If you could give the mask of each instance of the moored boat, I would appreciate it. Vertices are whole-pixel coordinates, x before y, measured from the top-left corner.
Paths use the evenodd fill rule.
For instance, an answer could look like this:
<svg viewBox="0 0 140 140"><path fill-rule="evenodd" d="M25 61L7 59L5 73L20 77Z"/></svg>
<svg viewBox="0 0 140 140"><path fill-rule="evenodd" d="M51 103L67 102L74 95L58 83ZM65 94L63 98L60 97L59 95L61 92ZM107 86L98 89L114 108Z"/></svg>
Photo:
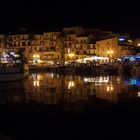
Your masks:
<svg viewBox="0 0 140 140"><path fill-rule="evenodd" d="M5 51L2 55L1 53L0 69L0 82L4 82L17 81L22 80L24 79L26 74L28 74L28 68L26 64L24 58L25 60L24 54L23 56L24 52L24 51L19 50L14 51L8 50L7 54Z"/></svg>

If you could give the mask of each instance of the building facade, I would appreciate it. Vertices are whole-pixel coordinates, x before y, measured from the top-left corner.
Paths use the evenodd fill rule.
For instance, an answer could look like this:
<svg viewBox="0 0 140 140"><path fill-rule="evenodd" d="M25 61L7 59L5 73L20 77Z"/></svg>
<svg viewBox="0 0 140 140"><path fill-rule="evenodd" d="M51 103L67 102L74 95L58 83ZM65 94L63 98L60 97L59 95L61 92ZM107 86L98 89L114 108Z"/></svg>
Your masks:
<svg viewBox="0 0 140 140"><path fill-rule="evenodd" d="M99 29L88 29L80 27L71 27L69 28L64 28L60 31L56 32L46 32L42 34L24 34L8 35L5 37L4 35L0 35L0 48L24 48L25 50L25 55L29 61L29 62L37 64L46 64L51 65L58 64L62 63L66 61L68 62L72 62L76 60L81 59L87 58L91 56L97 56L113 58L118 58L125 55L134 55L136 51L134 46L130 40L129 42L127 35L124 39L124 36L120 36L117 34L113 34L112 31L103 31Z"/></svg>
<svg viewBox="0 0 140 140"><path fill-rule="evenodd" d="M111 38L103 40L96 41L96 55L99 56L113 58L117 58L121 55L119 55L118 44L118 38L116 37L112 37L114 38Z"/></svg>

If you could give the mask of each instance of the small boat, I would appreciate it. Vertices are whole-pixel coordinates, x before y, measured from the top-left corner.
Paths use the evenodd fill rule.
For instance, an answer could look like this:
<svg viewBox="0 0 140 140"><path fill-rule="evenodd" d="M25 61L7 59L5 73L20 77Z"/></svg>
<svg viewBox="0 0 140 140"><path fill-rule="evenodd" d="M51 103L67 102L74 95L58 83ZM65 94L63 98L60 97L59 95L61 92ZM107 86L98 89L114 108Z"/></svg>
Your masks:
<svg viewBox="0 0 140 140"><path fill-rule="evenodd" d="M20 54L10 50L9 52L8 50L8 53L1 54L2 57L0 63L0 82L9 82L22 80L26 77L24 76L27 75L29 71L27 64L25 64L25 62L23 60L23 55Z"/></svg>

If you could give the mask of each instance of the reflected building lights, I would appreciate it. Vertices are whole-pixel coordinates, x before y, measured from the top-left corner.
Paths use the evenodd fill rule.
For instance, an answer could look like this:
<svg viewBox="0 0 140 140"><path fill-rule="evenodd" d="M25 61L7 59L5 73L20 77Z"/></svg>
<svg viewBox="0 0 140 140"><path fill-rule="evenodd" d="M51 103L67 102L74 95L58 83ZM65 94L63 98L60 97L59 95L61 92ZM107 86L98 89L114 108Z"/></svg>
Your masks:
<svg viewBox="0 0 140 140"><path fill-rule="evenodd" d="M54 76L54 74L52 72L51 75L52 79Z"/></svg>
<svg viewBox="0 0 140 140"><path fill-rule="evenodd" d="M119 77L118 77L116 81L118 82L116 83L120 83L120 81L121 81Z"/></svg>
<svg viewBox="0 0 140 140"><path fill-rule="evenodd" d="M109 77L95 77L93 78L84 78L84 82L98 83L108 83L109 81Z"/></svg>
<svg viewBox="0 0 140 140"><path fill-rule="evenodd" d="M60 77L57 73L57 78L59 78Z"/></svg>
<svg viewBox="0 0 140 140"><path fill-rule="evenodd" d="M68 85L68 89L70 89L74 87L75 85L74 81L69 81Z"/></svg>
<svg viewBox="0 0 140 140"><path fill-rule="evenodd" d="M32 74L33 79L38 80L43 80L43 75L39 74Z"/></svg>
<svg viewBox="0 0 140 140"><path fill-rule="evenodd" d="M113 91L114 87L113 89L113 85L111 85L109 86L108 84L107 88L107 92L109 92Z"/></svg>
<svg viewBox="0 0 140 140"><path fill-rule="evenodd" d="M33 83L34 87L39 87L40 86L40 82L37 80L36 79Z"/></svg>
<svg viewBox="0 0 140 140"><path fill-rule="evenodd" d="M140 91L138 91L138 97L140 97Z"/></svg>

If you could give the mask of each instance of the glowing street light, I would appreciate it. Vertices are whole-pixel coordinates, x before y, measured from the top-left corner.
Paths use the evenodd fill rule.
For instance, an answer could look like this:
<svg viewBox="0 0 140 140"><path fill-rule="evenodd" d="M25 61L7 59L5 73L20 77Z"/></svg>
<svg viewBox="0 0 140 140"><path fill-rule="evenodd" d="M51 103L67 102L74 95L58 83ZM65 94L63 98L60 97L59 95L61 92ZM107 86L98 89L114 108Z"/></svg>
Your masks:
<svg viewBox="0 0 140 140"><path fill-rule="evenodd" d="M75 54L73 53L71 53L67 55L71 58L74 57Z"/></svg>
<svg viewBox="0 0 140 140"><path fill-rule="evenodd" d="M137 46L140 47L140 43L138 43Z"/></svg>
<svg viewBox="0 0 140 140"><path fill-rule="evenodd" d="M111 52L107 51L107 55L108 54Z"/></svg>
<svg viewBox="0 0 140 140"><path fill-rule="evenodd" d="M34 53L33 58L40 58L40 56L35 54Z"/></svg>
<svg viewBox="0 0 140 140"><path fill-rule="evenodd" d="M109 52L112 54L115 52L111 51Z"/></svg>
<svg viewBox="0 0 140 140"><path fill-rule="evenodd" d="M40 55L36 54L35 55L34 53L33 58L36 64L36 66L39 59L40 59Z"/></svg>
<svg viewBox="0 0 140 140"><path fill-rule="evenodd" d="M107 51L108 57L112 57L112 56L114 52L112 49L111 51Z"/></svg>

